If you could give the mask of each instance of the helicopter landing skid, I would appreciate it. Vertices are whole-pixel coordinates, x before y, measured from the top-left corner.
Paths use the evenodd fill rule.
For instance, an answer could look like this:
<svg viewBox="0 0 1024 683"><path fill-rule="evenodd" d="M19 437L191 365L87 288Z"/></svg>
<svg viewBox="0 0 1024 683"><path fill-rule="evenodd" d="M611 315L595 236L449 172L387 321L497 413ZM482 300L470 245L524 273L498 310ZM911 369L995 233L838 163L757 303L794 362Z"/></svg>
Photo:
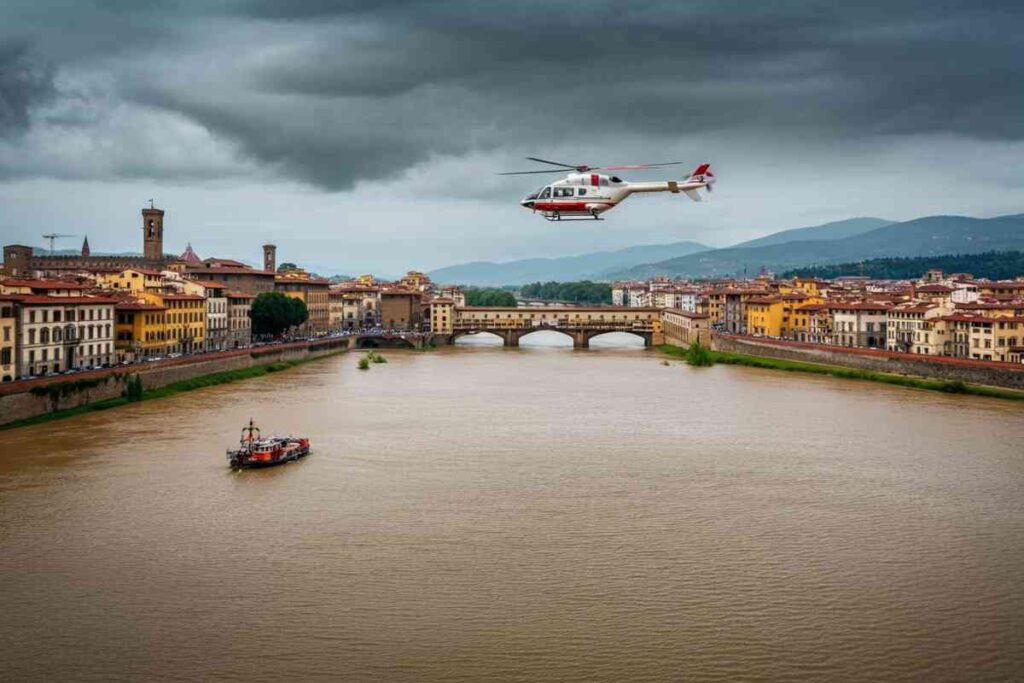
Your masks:
<svg viewBox="0 0 1024 683"><path fill-rule="evenodd" d="M552 222L571 221L603 221L604 219L596 215L582 216L556 216L544 215L545 219Z"/></svg>

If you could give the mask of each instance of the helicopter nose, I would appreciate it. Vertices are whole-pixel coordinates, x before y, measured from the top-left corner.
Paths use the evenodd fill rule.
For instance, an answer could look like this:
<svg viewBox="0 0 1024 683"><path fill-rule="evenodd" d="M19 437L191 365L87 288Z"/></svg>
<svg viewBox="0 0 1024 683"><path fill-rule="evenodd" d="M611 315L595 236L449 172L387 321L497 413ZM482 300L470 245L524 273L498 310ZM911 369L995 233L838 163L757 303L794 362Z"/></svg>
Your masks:
<svg viewBox="0 0 1024 683"><path fill-rule="evenodd" d="M525 208L533 208L535 202L531 199L525 199L520 202L520 204Z"/></svg>

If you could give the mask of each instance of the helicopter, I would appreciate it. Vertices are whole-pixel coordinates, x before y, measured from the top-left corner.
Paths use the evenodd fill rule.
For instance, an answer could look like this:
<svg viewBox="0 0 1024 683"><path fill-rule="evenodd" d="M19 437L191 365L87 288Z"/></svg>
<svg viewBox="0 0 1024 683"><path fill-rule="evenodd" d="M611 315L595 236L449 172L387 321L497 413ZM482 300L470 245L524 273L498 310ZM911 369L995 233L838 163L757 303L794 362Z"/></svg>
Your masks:
<svg viewBox="0 0 1024 683"><path fill-rule="evenodd" d="M632 194L658 192L684 193L694 201L699 202L703 200L698 190L704 187L709 193L716 179L707 162L696 167L687 179L647 182L627 182L616 176L597 173L597 171L642 170L660 167L679 165L684 162L675 162L597 167L567 164L526 156L528 160L559 167L556 171L552 169L501 173L497 175L517 175L551 173L567 173L566 178L542 187L519 202L521 206L541 215L549 221L572 220L602 220L601 215L616 206Z"/></svg>

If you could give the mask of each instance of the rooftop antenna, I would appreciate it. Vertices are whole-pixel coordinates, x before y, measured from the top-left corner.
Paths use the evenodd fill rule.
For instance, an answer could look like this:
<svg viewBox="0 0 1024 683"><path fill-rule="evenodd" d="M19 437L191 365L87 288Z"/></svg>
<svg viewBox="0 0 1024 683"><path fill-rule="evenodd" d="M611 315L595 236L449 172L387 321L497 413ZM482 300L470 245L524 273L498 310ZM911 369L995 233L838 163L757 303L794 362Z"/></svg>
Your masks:
<svg viewBox="0 0 1024 683"><path fill-rule="evenodd" d="M156 208L154 206L154 198L153 200L152 198L148 200L150 204L150 208L152 209Z"/></svg>

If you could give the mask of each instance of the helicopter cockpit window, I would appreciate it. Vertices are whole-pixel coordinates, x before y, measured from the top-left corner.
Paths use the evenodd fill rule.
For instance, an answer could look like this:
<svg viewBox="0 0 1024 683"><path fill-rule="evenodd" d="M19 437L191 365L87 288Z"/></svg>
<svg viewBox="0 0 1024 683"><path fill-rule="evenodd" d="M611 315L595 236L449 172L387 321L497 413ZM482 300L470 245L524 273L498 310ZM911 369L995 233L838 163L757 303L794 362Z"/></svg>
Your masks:
<svg viewBox="0 0 1024 683"><path fill-rule="evenodd" d="M615 176L610 176L610 181L614 183L620 183L622 182L620 178Z"/></svg>
<svg viewBox="0 0 1024 683"><path fill-rule="evenodd" d="M529 194L526 198L526 200L536 200L538 197L540 193L542 188L541 188Z"/></svg>
<svg viewBox="0 0 1024 683"><path fill-rule="evenodd" d="M551 195L551 190L550 186L544 188L539 197L539 199L546 199L550 197Z"/></svg>

